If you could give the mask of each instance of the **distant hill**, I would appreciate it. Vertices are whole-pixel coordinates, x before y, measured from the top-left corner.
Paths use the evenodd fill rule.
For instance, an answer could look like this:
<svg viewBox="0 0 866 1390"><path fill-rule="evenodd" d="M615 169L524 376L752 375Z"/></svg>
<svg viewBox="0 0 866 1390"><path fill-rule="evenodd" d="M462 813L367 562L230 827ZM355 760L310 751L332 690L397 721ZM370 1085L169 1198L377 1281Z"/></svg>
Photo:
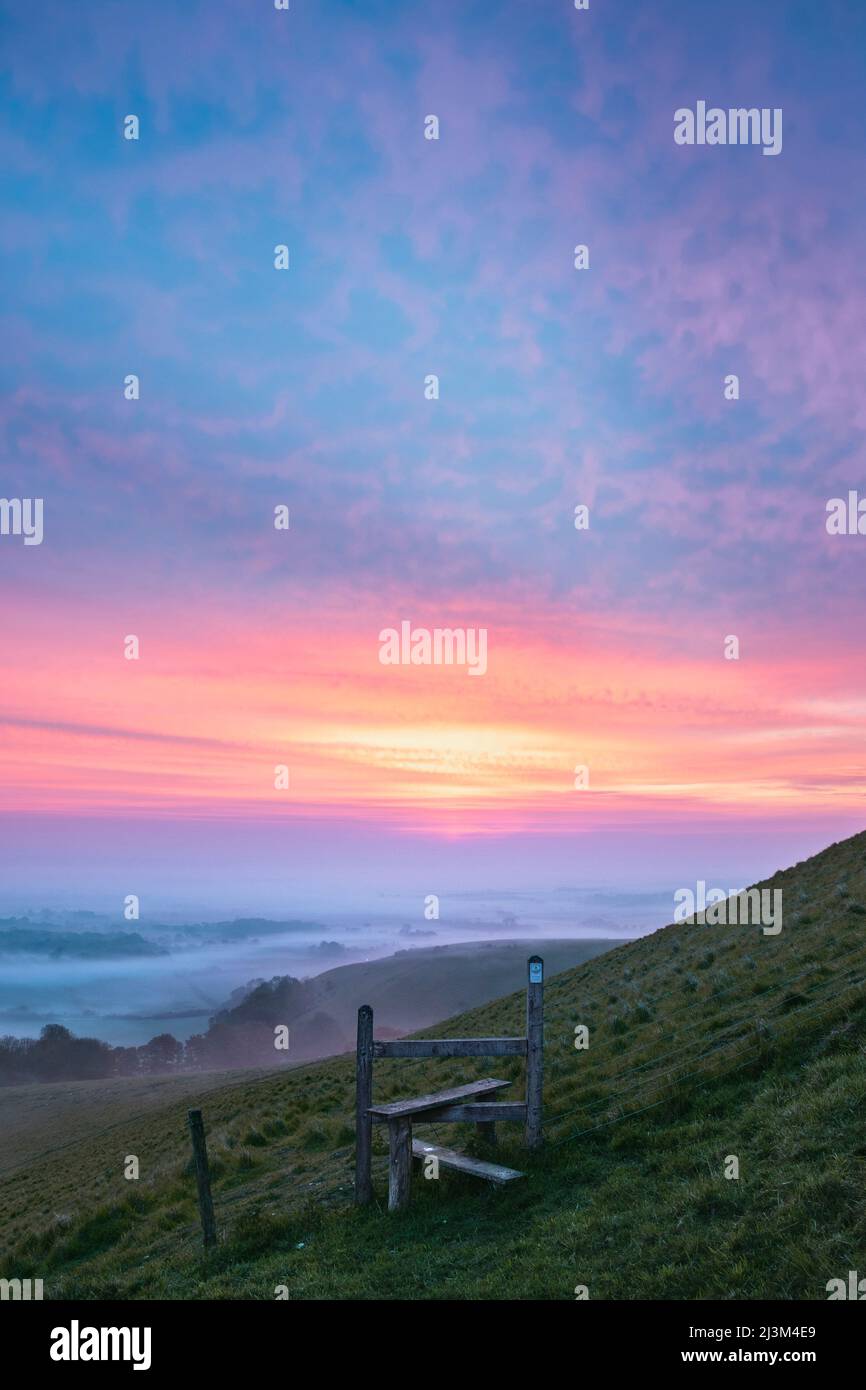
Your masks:
<svg viewBox="0 0 866 1390"><path fill-rule="evenodd" d="M325 932L325 928L315 922L296 920L278 921L260 918L235 919L227 921L168 924L156 920L137 923L135 932L106 916L87 911L53 912L42 910L26 916L0 918L0 954L31 954L89 959L141 956L165 956L176 950L205 949L218 945L258 941L263 938L291 935L304 936ZM323 940L307 948L309 956L324 963L344 955L346 948L338 942Z"/></svg>
<svg viewBox="0 0 866 1390"><path fill-rule="evenodd" d="M170 953L163 947L147 940L137 933L43 930L26 924L7 930L0 930L0 954L31 954L56 958L66 957L86 959L111 959L135 956L150 957L165 956Z"/></svg>
<svg viewBox="0 0 866 1390"><path fill-rule="evenodd" d="M237 1005L216 1015L206 1036L189 1040L188 1050L207 1064L215 1066L269 1064L274 1060L274 1025L285 1024L290 1030L289 1063L344 1052L354 1047L359 1003L372 1005L377 1036L400 1036L433 1023L440 1018L490 1001L509 989L525 969L526 958L536 950L543 955L552 974L611 949L611 940L598 940L486 941L403 950L385 958L339 966L302 982L288 976L257 984Z"/></svg>
<svg viewBox="0 0 866 1390"><path fill-rule="evenodd" d="M430 1182L415 1176L412 1209L396 1218L385 1215L385 1138L376 1131L374 1174L377 1203L361 1212L352 1207L354 1063L350 1055L287 1070L246 1074L212 1087L202 1078L201 1098L213 1167L220 1248L203 1264L186 1127L188 1077L165 1083L165 1097L140 1106L138 1080L107 1110L102 1083L78 1083L52 1103L44 1086L0 1095L0 1131L27 1119L26 1159L0 1176L0 1221L8 1248L0 1274L44 1277L46 1299L273 1299L277 1284L301 1299L572 1299L579 1283L597 1299L827 1299L827 1282L866 1267L866 835L861 834L767 880L783 892L784 926L776 936L751 927L678 923L546 979L545 1148L527 1155L516 1127L501 1125L500 1160L524 1170L528 1178L500 1192L452 1173ZM490 1074L512 1078L514 1094L522 1094L522 1061L377 1062L375 1097L408 1096ZM513 992L426 1031L434 1036L512 1034L523 1030L523 970L515 964ZM440 1126L441 1138L471 1149L477 1143L470 1126ZM142 1177L134 1184L123 1179L123 1155L139 1155ZM33 1107L43 1106L44 1147L39 1148ZM574 1048L578 1024L589 1027L589 1050ZM68 1140L60 1124L70 1105L77 1116ZM740 1176L725 1177L733 1157Z"/></svg>
<svg viewBox="0 0 866 1390"><path fill-rule="evenodd" d="M399 952L396 956L344 968L302 981L286 975L253 982L233 991L227 1006L212 1017L205 1033L192 1035L184 1043L166 1031L137 1046L111 1046L95 1038L75 1035L62 1024L44 1024L37 1039L0 1036L0 1087L142 1075L171 1075L276 1064L287 1066L349 1050L356 1028L358 990L363 989L378 1005L378 1036L400 1036L448 1011L494 997L522 964L533 943L482 943ZM553 969L582 960L606 948L607 942L546 942ZM276 1051L274 1041L277 1024L289 1029L290 1049Z"/></svg>

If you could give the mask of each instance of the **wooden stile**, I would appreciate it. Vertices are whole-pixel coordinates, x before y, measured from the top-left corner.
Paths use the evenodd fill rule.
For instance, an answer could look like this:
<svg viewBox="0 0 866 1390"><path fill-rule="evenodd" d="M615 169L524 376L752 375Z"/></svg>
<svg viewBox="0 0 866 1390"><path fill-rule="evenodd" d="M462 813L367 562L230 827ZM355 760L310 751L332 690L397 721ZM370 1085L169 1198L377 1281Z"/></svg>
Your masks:
<svg viewBox="0 0 866 1390"><path fill-rule="evenodd" d="M412 1123L474 1121L480 1138L494 1145L496 1121L524 1122L527 1147L538 1148L542 1142L543 1046L543 960L535 955L527 961L526 1036L501 1038L373 1040L373 1011L367 1004L358 1010L356 1069L356 1148L355 1203L365 1204L373 1197L371 1166L373 1124L389 1124L389 1211L403 1210L410 1202L412 1157L434 1152L447 1167L453 1167L497 1183L524 1176L516 1171L462 1155L452 1150L412 1140ZM490 1056L526 1056L526 1102L498 1102L493 1097L511 1082L489 1078L418 1097L376 1105L372 1100L374 1058L440 1058Z"/></svg>
<svg viewBox="0 0 866 1390"><path fill-rule="evenodd" d="M526 1004L527 1058L526 1101L527 1106L526 1127L526 1144L531 1149L539 1148L542 1142L543 1054L543 959L538 956L531 956L528 962L528 974Z"/></svg>
<svg viewBox="0 0 866 1390"><path fill-rule="evenodd" d="M505 1166L474 1158L436 1144L430 1144L417 1139L412 1141L413 1156L422 1161L429 1156L435 1156L442 1166L483 1178L496 1184L502 1184L524 1177L523 1173Z"/></svg>
<svg viewBox="0 0 866 1390"><path fill-rule="evenodd" d="M490 1147L496 1146L496 1132L494 1118L486 1117L482 1120L476 1121L476 1132L480 1142ZM480 1097L482 1113L490 1111L490 1103L486 1097ZM480 1108L475 1106L476 1111Z"/></svg>
<svg viewBox="0 0 866 1390"><path fill-rule="evenodd" d="M372 1054L377 1058L428 1058L474 1057L527 1055L527 1038L514 1038L450 1039L402 1039L387 1041L374 1041Z"/></svg>
<svg viewBox="0 0 866 1390"><path fill-rule="evenodd" d="M419 1117L419 1123L473 1122L491 1124L501 1122L518 1122L525 1125L526 1115L526 1102L509 1102L485 1101L481 1098L480 1102L445 1106L440 1110L432 1110Z"/></svg>
<svg viewBox="0 0 866 1390"><path fill-rule="evenodd" d="M416 1114L436 1110L447 1105L487 1095L509 1086L511 1082L506 1080L484 1079L479 1081L410 1099L385 1103L381 1105L373 1105L369 1107L372 1115L389 1119Z"/></svg>
<svg viewBox="0 0 866 1390"><path fill-rule="evenodd" d="M408 1117L398 1117L389 1121L389 1148L390 1152L389 1175L389 1211L400 1211L409 1205L411 1188L412 1135L411 1121Z"/></svg>

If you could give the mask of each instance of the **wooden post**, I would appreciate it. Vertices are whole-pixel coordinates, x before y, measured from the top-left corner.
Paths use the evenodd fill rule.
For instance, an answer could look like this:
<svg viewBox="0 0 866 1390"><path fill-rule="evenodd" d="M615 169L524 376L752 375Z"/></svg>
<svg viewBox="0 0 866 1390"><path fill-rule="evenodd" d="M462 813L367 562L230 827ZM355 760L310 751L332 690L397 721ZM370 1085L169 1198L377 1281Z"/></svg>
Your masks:
<svg viewBox="0 0 866 1390"><path fill-rule="evenodd" d="M480 1121L476 1122L476 1131L479 1141L493 1147L496 1145L496 1129L495 1122L491 1120L490 1122L484 1121ZM479 1102L491 1102L494 1092L489 1096L481 1096L478 1098Z"/></svg>
<svg viewBox="0 0 866 1390"><path fill-rule="evenodd" d="M195 1168L204 1244L205 1250L216 1244L216 1229L210 1182L206 1144L201 1110L191 1109L188 1114Z"/></svg>
<svg viewBox="0 0 866 1390"><path fill-rule="evenodd" d="M537 955L528 959L528 972L526 1006L527 1061L526 1086L526 1145L531 1149L540 1148L542 1141L543 1064L543 959Z"/></svg>
<svg viewBox="0 0 866 1390"><path fill-rule="evenodd" d="M398 1211L409 1206L411 1186L412 1138L411 1120L405 1117L389 1120L389 1211Z"/></svg>
<svg viewBox="0 0 866 1390"><path fill-rule="evenodd" d="M372 1145L372 1118L368 1111L372 1101L373 1071L373 1010L368 1004L358 1009L356 1064L356 1139L355 1204L362 1205L369 1203L373 1197L371 1169Z"/></svg>

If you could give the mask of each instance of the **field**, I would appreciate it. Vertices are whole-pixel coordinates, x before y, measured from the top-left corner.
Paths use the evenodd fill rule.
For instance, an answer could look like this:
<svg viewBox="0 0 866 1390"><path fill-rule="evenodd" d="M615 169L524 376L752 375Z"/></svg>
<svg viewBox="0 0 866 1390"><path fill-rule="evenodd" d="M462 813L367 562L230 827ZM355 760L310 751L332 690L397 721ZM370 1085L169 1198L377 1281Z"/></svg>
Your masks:
<svg viewBox="0 0 866 1390"><path fill-rule="evenodd" d="M378 1131L374 1175L378 1202L363 1211L352 1207L353 1058L340 1057L273 1074L259 1072L144 1083L25 1089L0 1096L2 1125L21 1125L26 1162L11 1173L9 1139L4 1139L0 1200L6 1248L1 1274L44 1278L46 1297L271 1299L285 1285L291 1298L572 1299L579 1284L595 1299L827 1299L826 1282L866 1265L866 837L862 834L766 881L783 892L785 922L778 937L753 927L676 924L546 980L545 1092L546 1146L530 1158L515 1127L502 1125L499 1158L529 1175L502 1192L446 1172L434 1183L416 1177L411 1210L400 1217L386 1214L383 1140ZM484 1075L510 1076L521 1095L523 1061L377 1062L376 1099L415 1094ZM206 1259L201 1251L184 1115L191 1100L200 1101L208 1132L220 1244ZM425 1031L428 1036L511 1034L523 1031L520 990ZM470 1128L447 1126L440 1138L475 1145ZM57 1149L41 1153L45 1126L54 1115ZM139 1181L122 1176L127 1154L140 1158ZM589 1026L589 1050L574 1049L574 1029ZM732 1156L739 1160L739 1178L725 1178Z"/></svg>

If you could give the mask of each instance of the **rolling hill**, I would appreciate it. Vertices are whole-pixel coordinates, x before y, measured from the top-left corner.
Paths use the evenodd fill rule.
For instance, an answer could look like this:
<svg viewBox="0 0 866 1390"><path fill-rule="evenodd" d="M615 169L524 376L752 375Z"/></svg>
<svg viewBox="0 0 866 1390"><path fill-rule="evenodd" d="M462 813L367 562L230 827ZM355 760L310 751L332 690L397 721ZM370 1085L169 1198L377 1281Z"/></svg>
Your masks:
<svg viewBox="0 0 866 1390"><path fill-rule="evenodd" d="M335 967L300 983L289 976L262 984L233 1008L220 1012L213 1021L207 1043L219 1066L269 1064L273 1055L273 1025L283 1022L291 1028L290 1060L308 1061L354 1048L359 999L373 1006L378 1036L400 1036L435 1023L439 1019L491 1001L509 989L522 975L527 957L535 951L543 952L551 974L583 962L613 947L612 939L536 940L517 941L482 941L407 949L386 957Z"/></svg>
<svg viewBox="0 0 866 1390"><path fill-rule="evenodd" d="M590 1299L826 1299L826 1281L866 1267L866 834L861 834L765 881L783 892L784 928L774 937L754 927L677 923L552 977L546 983L545 1149L529 1157L515 1128L501 1126L500 1159L529 1175L501 1192L448 1172L435 1182L416 1178L410 1212L386 1215L383 1137L376 1132L376 1205L359 1211L352 1206L354 1058L342 1056L292 1069L203 1079L199 1094L209 1138L220 1245L206 1260L201 1252L185 1122L190 1077L165 1082L165 1095L140 1104L136 1082L87 1127L88 1082L67 1088L78 1117L70 1138L0 1177L0 1212L7 1244L0 1274L44 1278L46 1298L272 1298L281 1284L296 1299L573 1299L576 1285L587 1285ZM523 1063L481 1061L377 1062L376 1099L412 1095L489 1074L512 1077L520 1095ZM511 1034L522 1032L522 976L513 993L427 1030L427 1036ZM448 1126L441 1137L473 1147L471 1128ZM140 1180L123 1178L128 1153L140 1158ZM588 1051L573 1047L578 1023L590 1028ZM739 1178L727 1178L733 1156L739 1161Z"/></svg>

